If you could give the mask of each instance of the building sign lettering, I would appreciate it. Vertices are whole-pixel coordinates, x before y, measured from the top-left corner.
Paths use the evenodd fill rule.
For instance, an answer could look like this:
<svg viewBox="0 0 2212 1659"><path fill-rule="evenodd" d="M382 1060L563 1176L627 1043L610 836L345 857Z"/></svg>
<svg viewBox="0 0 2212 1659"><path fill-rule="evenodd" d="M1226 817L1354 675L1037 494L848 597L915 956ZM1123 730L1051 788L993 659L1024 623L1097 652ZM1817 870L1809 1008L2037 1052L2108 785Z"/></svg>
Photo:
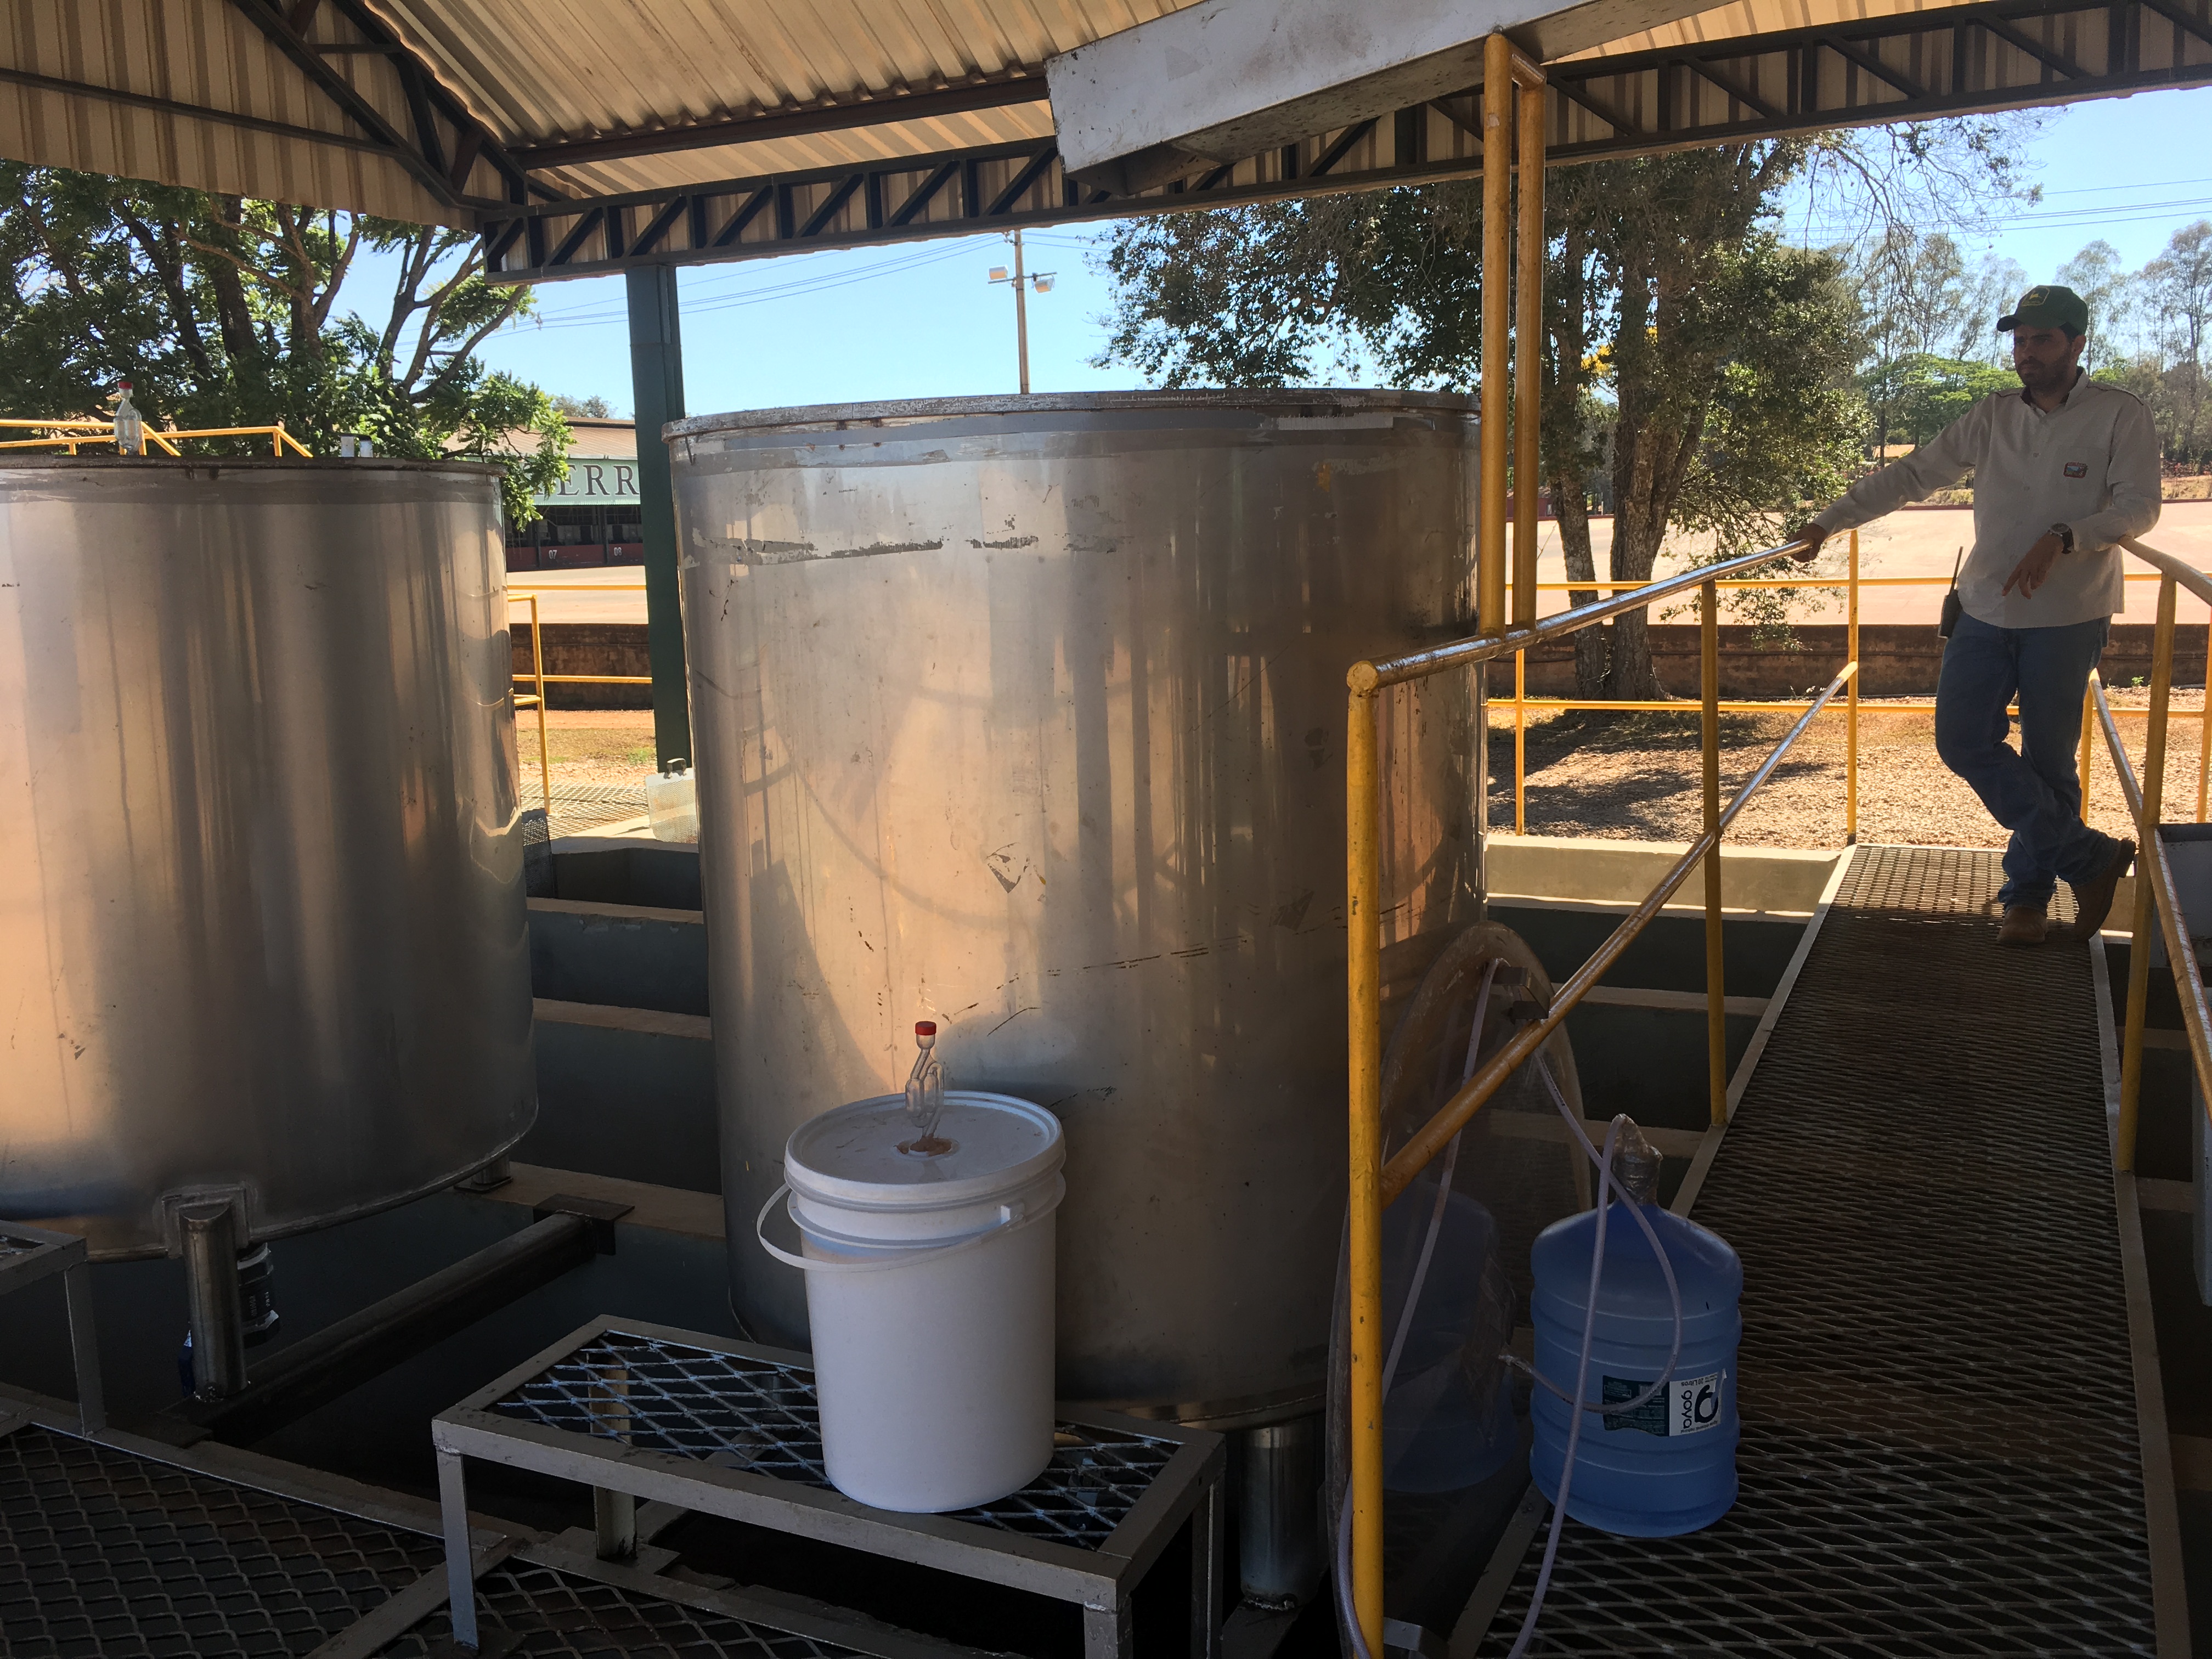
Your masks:
<svg viewBox="0 0 2212 1659"><path fill-rule="evenodd" d="M538 494L534 499L540 507L604 505L635 505L641 499L636 463L629 459L586 459L571 457L568 476L550 491Z"/></svg>

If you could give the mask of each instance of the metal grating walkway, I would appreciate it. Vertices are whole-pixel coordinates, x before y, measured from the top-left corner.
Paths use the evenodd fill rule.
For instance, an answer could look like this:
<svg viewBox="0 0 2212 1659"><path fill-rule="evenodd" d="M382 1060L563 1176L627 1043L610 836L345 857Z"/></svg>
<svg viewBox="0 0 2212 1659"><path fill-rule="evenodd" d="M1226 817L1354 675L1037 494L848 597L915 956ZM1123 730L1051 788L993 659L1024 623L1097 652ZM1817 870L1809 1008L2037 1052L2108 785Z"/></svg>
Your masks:
<svg viewBox="0 0 2212 1659"><path fill-rule="evenodd" d="M11 1659L216 1659L223 1656L306 1656L442 1562L439 1540L157 1462L44 1428L23 1427L0 1438L0 1652Z"/></svg>
<svg viewBox="0 0 2212 1659"><path fill-rule="evenodd" d="M1994 945L1997 854L1933 848L1862 848L1825 919L1696 1202L1695 1218L1730 1242L1744 1259L1741 1496L1732 1513L1703 1533L1670 1540L1624 1540L1569 1522L1531 1656L1749 1655L1850 1659L2154 1654L2152 1588L2125 1286L2108 1146L2095 993L2087 948L2072 942L2012 951ZM1479 1651L1504 1654L1524 1614L1542 1549L1538 1534Z"/></svg>

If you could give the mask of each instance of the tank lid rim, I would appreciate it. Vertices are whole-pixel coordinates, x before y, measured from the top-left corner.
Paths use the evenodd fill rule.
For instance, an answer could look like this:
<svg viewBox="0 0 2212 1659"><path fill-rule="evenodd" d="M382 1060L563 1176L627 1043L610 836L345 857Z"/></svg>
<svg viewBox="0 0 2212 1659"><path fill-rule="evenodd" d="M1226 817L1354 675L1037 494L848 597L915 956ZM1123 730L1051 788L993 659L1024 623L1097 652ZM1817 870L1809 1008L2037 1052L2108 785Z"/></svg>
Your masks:
<svg viewBox="0 0 2212 1659"><path fill-rule="evenodd" d="M1346 413L1397 410L1474 415L1479 400L1467 394L1420 390L1347 388L1231 390L1209 388L1030 394L1013 393L777 407L702 415L669 422L661 428L664 441L718 433L933 417L948 418L1042 414L1249 410L1259 413L1304 410Z"/></svg>
<svg viewBox="0 0 2212 1659"><path fill-rule="evenodd" d="M0 455L0 471L37 472L70 470L137 471L153 474L214 471L252 471L269 472L374 472L461 473L495 477L506 472L504 463L459 459L419 459L379 456L364 459L331 457L144 457L97 453L86 455Z"/></svg>

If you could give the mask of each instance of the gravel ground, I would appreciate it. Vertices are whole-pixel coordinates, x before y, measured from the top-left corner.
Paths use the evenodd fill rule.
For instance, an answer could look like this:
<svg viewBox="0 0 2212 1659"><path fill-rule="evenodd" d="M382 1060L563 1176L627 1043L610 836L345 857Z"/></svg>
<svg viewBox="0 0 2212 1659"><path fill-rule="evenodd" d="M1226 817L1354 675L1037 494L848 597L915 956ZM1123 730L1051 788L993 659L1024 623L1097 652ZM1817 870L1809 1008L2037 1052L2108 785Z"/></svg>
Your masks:
<svg viewBox="0 0 2212 1659"><path fill-rule="evenodd" d="M652 711L648 710L550 710L546 711L546 732L553 784L633 785L641 787L657 771ZM536 787L539 770L536 714L525 708L517 716L518 748L526 797Z"/></svg>
<svg viewBox="0 0 2212 1659"><path fill-rule="evenodd" d="M1695 706L1684 715L1577 712L1531 715L1527 737L1526 830L1531 834L1685 842L1698 832L1702 808ZM1882 712L1892 702L1869 699L1861 705L1859 837L1868 842L1971 846L2001 846L2004 837L1971 793L1936 757L1929 714ZM1803 736L1730 830L1729 842L1826 848L1844 844L1845 723L1838 704ZM554 785L641 786L655 772L651 712L550 710L546 717ZM2195 817L2203 692L2191 689L2175 692L2166 786L2169 821ZM1740 785L1793 722L1791 714L1723 716L1723 796ZM1501 831L1513 829L1513 739L1510 714L1492 707L1490 824ZM2101 738L2096 744L2090 788L2090 821L2112 835L2128 833L2130 822ZM538 768L534 719L525 710L518 731L526 796L534 799ZM2144 720L2119 717L2134 763L2141 766ZM2109 694L2115 708L2147 706L2147 690L2118 688Z"/></svg>
<svg viewBox="0 0 2212 1659"><path fill-rule="evenodd" d="M1698 834L1703 817L1698 719L1690 704L1685 715L1567 711L1530 720L1526 741L1526 831L1532 834L1686 842ZM1970 791L1936 757L1929 714L1881 712L1898 700L1869 700L1861 702L1859 838L1866 842L2001 847L2005 837ZM1805 733L1730 830L1729 843L1824 848L1841 847L1845 838L1846 722L1838 702ZM2165 785L2167 821L2196 817L2203 692L2176 690ZM1795 720L1790 714L1723 716L1722 780L1723 799L1747 778ZM1492 706L1490 825L1506 831L1514 828L1511 714ZM2108 834L2128 834L2131 824L2100 734L2091 769L2088 818ZM2133 763L2140 769L2146 720L2118 716ZM2147 707L2148 691L2118 688L2108 694L2115 708Z"/></svg>

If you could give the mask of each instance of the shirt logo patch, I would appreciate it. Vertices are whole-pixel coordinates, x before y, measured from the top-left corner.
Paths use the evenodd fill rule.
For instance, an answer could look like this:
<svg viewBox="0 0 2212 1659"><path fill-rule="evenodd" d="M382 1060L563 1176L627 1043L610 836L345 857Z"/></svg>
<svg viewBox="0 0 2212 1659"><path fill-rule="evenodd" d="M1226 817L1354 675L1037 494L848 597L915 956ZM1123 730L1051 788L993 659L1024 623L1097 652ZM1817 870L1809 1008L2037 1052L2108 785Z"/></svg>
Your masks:
<svg viewBox="0 0 2212 1659"><path fill-rule="evenodd" d="M2085 477L2087 471L2086 464L2079 462L2064 463L2063 474L2068 478L2079 478Z"/></svg>

